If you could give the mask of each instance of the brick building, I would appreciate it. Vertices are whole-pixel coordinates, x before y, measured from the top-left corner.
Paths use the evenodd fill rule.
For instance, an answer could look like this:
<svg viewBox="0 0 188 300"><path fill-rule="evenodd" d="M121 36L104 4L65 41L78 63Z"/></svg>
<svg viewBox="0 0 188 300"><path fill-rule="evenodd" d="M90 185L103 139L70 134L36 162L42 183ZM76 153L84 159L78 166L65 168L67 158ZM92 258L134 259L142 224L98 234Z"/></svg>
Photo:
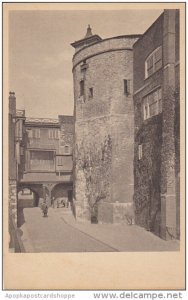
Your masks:
<svg viewBox="0 0 188 300"><path fill-rule="evenodd" d="M16 98L14 92L9 92L9 115L8 119L9 133L9 142L8 149L9 163L8 167L9 171L9 233L10 237L9 244L9 248L11 252L20 252L22 247L22 243L21 243L19 234L17 231L17 202L18 182L22 175L22 164L24 160L23 146L23 142L24 134L23 136L24 129L23 131L24 126L23 126L25 119L25 115L24 111L16 111Z"/></svg>
<svg viewBox="0 0 188 300"><path fill-rule="evenodd" d="M151 26L133 46L133 67L135 123L134 171L134 195L135 215L136 223L151 231L164 239L179 238L180 234L179 189L179 176L180 168L179 145L180 130L179 125L179 10L164 10L164 12Z"/></svg>
<svg viewBox="0 0 188 300"><path fill-rule="evenodd" d="M39 206L39 198L46 198L48 195L49 203L47 204L51 205L52 197L58 198L59 197L72 198L72 152L74 120L72 116L59 116L59 119L39 118L25 118L25 153L24 170L22 178L19 181L18 187L19 191L23 191L25 189L29 189L35 194L35 201L34 205Z"/></svg>
<svg viewBox="0 0 188 300"><path fill-rule="evenodd" d="M75 136L74 167L74 194L77 219L94 222L119 222L123 219L128 208L132 204L133 190L133 154L134 146L133 93L133 45L140 35L129 35L103 39L97 35L93 35L89 26L87 30L86 36L82 39L71 44L75 49L73 60L74 94Z"/></svg>
<svg viewBox="0 0 188 300"><path fill-rule="evenodd" d="M20 192L24 199L24 190L26 190L26 197L29 189L34 195L34 201L33 205L39 205L39 199L48 196L52 201L52 197L64 197L72 201L72 170L73 166L72 157L73 145L74 123L74 117L60 115L58 119L40 118L25 118L25 110L16 110L16 98L14 92L10 92L9 99L9 205L10 207L9 212L14 218L15 224L17 224L17 208L19 205L18 196ZM52 205L50 201L48 205Z"/></svg>
<svg viewBox="0 0 188 300"><path fill-rule="evenodd" d="M11 215L14 216L15 223L17 220L17 183L21 178L23 174L24 154L24 129L25 115L25 111L20 111L16 110L16 98L14 92L10 92L9 95L9 203Z"/></svg>

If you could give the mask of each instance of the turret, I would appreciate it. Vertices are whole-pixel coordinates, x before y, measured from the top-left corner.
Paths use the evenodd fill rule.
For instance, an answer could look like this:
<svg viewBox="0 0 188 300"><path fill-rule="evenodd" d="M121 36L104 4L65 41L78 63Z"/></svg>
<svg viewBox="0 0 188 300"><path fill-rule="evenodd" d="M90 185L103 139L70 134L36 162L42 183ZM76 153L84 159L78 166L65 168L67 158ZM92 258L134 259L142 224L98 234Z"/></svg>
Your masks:
<svg viewBox="0 0 188 300"><path fill-rule="evenodd" d="M92 30L90 26L89 24L87 30L85 37L83 39L76 41L73 43L70 44L75 48L75 52L76 52L82 48L91 44L93 44L102 40L102 38L98 35L95 34L95 35L92 34Z"/></svg>

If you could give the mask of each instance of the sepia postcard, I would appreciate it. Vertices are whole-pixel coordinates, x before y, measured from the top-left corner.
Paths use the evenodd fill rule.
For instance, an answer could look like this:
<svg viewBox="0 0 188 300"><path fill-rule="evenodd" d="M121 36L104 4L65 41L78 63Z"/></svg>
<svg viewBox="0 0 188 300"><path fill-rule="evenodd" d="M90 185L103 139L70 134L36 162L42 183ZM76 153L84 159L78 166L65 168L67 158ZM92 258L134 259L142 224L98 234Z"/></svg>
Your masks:
<svg viewBox="0 0 188 300"><path fill-rule="evenodd" d="M36 290L119 289L144 290L167 289L181 290L185 289L185 68L185 3L3 3L3 148L3 177L4 183L3 206L3 273L5 290Z"/></svg>

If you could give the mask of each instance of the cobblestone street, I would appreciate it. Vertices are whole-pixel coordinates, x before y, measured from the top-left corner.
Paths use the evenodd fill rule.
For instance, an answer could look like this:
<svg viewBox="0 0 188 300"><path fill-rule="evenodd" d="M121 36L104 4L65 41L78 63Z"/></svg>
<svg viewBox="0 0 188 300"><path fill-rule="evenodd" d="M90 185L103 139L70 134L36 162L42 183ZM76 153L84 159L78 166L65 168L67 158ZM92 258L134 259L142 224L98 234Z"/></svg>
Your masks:
<svg viewBox="0 0 188 300"><path fill-rule="evenodd" d="M126 224L100 224L80 223L76 222L70 212L67 212L62 209L56 209L50 208L49 213L47 218L42 217L42 214L40 208L37 207L33 208L25 208L19 212L19 227L21 232L22 238L26 252L101 252L124 251L179 251L179 241L164 241L151 233L136 225L130 226Z"/></svg>

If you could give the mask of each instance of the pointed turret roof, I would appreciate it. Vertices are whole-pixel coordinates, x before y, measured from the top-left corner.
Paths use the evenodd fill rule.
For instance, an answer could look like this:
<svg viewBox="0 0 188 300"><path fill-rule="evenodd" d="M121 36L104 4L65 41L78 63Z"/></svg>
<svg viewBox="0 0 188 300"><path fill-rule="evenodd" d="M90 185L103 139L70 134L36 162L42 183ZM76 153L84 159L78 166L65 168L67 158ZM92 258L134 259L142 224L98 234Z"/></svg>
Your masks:
<svg viewBox="0 0 188 300"><path fill-rule="evenodd" d="M101 37L97 35L93 35L92 33L92 29L91 29L90 25L88 25L86 34L84 38L80 40L76 41L73 43L70 44L76 49L79 48L79 49L90 44L93 44L97 42L102 40L102 38Z"/></svg>
<svg viewBox="0 0 188 300"><path fill-rule="evenodd" d="M87 38L92 36L93 34L92 35L92 30L89 24L87 30L85 37L83 38Z"/></svg>

